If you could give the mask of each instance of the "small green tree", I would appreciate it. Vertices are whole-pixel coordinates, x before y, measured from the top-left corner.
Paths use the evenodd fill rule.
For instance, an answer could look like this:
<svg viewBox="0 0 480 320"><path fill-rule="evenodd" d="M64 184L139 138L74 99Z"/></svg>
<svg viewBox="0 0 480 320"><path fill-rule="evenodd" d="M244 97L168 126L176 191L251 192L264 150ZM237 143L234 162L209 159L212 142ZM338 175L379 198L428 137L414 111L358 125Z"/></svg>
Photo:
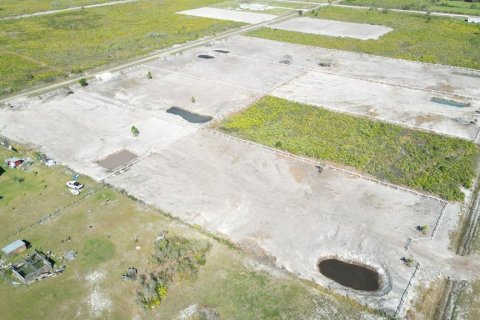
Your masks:
<svg viewBox="0 0 480 320"><path fill-rule="evenodd" d="M422 234L426 235L428 231L429 227L428 229L428 225L421 225L423 226L419 226L419 228L418 228L421 233L422 231Z"/></svg>
<svg viewBox="0 0 480 320"><path fill-rule="evenodd" d="M415 261L414 260L414 259L410 257L406 259L405 260L405 264L407 267L411 267Z"/></svg>
<svg viewBox="0 0 480 320"><path fill-rule="evenodd" d="M132 124L131 131L132 135L135 137L137 137L139 134L140 133L138 129L133 125Z"/></svg>
<svg viewBox="0 0 480 320"><path fill-rule="evenodd" d="M152 72L148 71L147 76L148 79L152 79L153 78L151 73Z"/></svg>
<svg viewBox="0 0 480 320"><path fill-rule="evenodd" d="M81 78L79 81L80 85L83 87L87 86L88 84L87 80L85 78Z"/></svg>

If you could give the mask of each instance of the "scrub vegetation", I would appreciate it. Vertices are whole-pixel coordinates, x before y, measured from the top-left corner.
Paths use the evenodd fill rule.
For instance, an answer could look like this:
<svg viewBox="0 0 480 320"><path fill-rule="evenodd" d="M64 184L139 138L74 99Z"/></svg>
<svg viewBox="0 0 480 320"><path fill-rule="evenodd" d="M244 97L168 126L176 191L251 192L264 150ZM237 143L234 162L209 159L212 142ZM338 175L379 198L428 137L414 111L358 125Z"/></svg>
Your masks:
<svg viewBox="0 0 480 320"><path fill-rule="evenodd" d="M343 0L340 4L350 5L374 7L391 9L414 10L437 12L453 13L460 14L480 15L480 2L457 0Z"/></svg>
<svg viewBox="0 0 480 320"><path fill-rule="evenodd" d="M115 0L58 0L54 1L46 0L2 0L0 3L0 18L32 13L51 10L56 10L87 5L89 5L117 1Z"/></svg>
<svg viewBox="0 0 480 320"><path fill-rule="evenodd" d="M110 63L116 63L135 56L149 53L155 50L196 39L242 25L240 23L194 17L176 14L176 12L212 4L219 1L213 0L167 0L163 1L141 1L108 7L93 8L24 19L0 21L0 95L14 92L38 83L50 81Z"/></svg>
<svg viewBox="0 0 480 320"><path fill-rule="evenodd" d="M316 107L269 96L262 99L243 112L229 118L219 125L220 130L237 136L296 154L333 162L352 167L383 180L436 194L448 200L463 200L462 187L470 188L476 171L474 165L478 150L474 144L467 141L409 129L377 121L329 111Z"/></svg>
<svg viewBox="0 0 480 320"><path fill-rule="evenodd" d="M250 36L293 43L364 53L402 59L480 69L480 25L449 18L390 12L380 12L376 10L359 10L334 7L327 7L314 12L308 12L308 17L388 26L394 29L377 40L361 40L349 38L333 37L267 28L263 28L250 32Z"/></svg>

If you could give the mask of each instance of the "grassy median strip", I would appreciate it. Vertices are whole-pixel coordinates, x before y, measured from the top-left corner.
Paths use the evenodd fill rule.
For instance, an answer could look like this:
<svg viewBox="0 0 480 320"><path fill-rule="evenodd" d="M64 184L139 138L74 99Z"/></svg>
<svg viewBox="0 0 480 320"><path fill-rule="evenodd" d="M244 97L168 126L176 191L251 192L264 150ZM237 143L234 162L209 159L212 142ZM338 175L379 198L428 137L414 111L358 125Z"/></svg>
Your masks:
<svg viewBox="0 0 480 320"><path fill-rule="evenodd" d="M250 36L299 44L336 49L431 63L436 63L476 69L480 69L480 25L466 22L456 19L410 14L390 12L385 13L374 10L359 10L334 7L328 7L305 15L308 17L388 26L395 29L377 40L363 40L326 36L265 28L250 32Z"/></svg>
<svg viewBox="0 0 480 320"><path fill-rule="evenodd" d="M296 154L333 162L352 167L383 180L436 194L448 200L461 200L465 197L460 187L470 187L475 174L474 164L478 151L473 143L459 139L444 137L439 135L413 130L382 122L329 111L312 106L269 96L262 99L243 112L227 119L217 126L220 130L236 136L281 149Z"/></svg>
<svg viewBox="0 0 480 320"><path fill-rule="evenodd" d="M149 53L155 50L190 41L243 25L240 23L194 17L177 14L175 12L213 4L219 0L166 0L161 2L155 1L141 1L109 7L101 7L16 20L0 21L0 48L5 54L5 58L0 57L0 79L8 78L8 81L0 81L0 95L17 91L40 82L55 80L60 75L66 76L72 73L80 73L89 69L111 63L116 63L135 56ZM33 59L42 63L36 66L26 59Z"/></svg>

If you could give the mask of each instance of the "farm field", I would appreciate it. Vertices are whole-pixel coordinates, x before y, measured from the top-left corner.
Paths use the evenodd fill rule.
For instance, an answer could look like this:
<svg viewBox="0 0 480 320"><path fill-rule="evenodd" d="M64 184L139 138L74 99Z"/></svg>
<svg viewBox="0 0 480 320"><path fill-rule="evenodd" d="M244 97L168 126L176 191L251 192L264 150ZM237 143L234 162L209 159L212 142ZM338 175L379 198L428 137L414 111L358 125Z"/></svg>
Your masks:
<svg viewBox="0 0 480 320"><path fill-rule="evenodd" d="M5 17L27 14L43 11L63 9L73 7L88 5L110 2L116 1L114 0L59 0L55 1L41 0L21 0L17 1L13 0L3 0L0 4L0 18Z"/></svg>
<svg viewBox="0 0 480 320"><path fill-rule="evenodd" d="M273 97L265 97L243 112L229 118L219 125L220 130L237 136L296 154L334 162L353 167L387 181L437 194L448 200L463 200L462 187L470 188L475 174L474 165L478 151L473 143L458 139L448 138L433 134L420 132L393 125L333 112Z"/></svg>
<svg viewBox="0 0 480 320"><path fill-rule="evenodd" d="M383 8L390 9L415 10L438 12L472 15L480 15L480 3L470 2L460 0L443 0L439 1L421 0L368 0L342 0L340 4Z"/></svg>
<svg viewBox="0 0 480 320"><path fill-rule="evenodd" d="M114 6L114 10L106 7L94 8L39 17L0 22L0 80L0 96L17 91L38 83L52 81L60 77L65 77L73 73L81 73L86 70L110 63L119 62L138 55L146 54L154 50L193 40L242 25L233 22L198 18L175 14L176 12L219 2L214 0L204 0L200 1L188 0L175 1L169 0L162 2L142 1ZM142 17L139 24L138 16Z"/></svg>
<svg viewBox="0 0 480 320"><path fill-rule="evenodd" d="M362 40L346 38L333 37L274 29L274 28L263 28L250 32L249 36L313 46L357 52L409 60L449 65L476 69L480 69L480 53L478 49L480 45L480 25L469 24L461 20L390 12L384 13L373 10L358 10L335 7L325 7L313 13L309 12L305 16L315 18L382 25L395 29L377 40Z"/></svg>
<svg viewBox="0 0 480 320"><path fill-rule="evenodd" d="M224 241L218 241L204 233L199 229L190 227L150 207L139 203L123 194L81 175L80 180L93 193L77 199L71 194L65 195L65 180L70 179L71 172L67 168L59 166L47 168L37 162L31 167L38 173L26 175L23 182L12 185L9 181L22 174L21 169L7 169L0 177L0 200L2 218L22 209L22 213L33 222L39 217L25 206L12 209L11 192L22 195L21 201L39 205L46 202L45 210L58 207L67 200L76 199L76 203L61 210L58 214L43 222L29 227L16 234L11 230L24 225L23 221L8 220L9 229L2 228L2 245L17 239L24 239L32 243L33 248L53 252L53 258L59 265L66 250L77 251L77 260L63 262L68 267L62 274L27 286L11 284L12 278L4 273L0 273L0 309L4 320L41 318L56 319L81 319L94 318L111 319L145 317L177 318L185 310L208 309L214 311L223 319L285 319L334 315L339 319L361 319L369 315L372 319L381 318L347 299L337 299L335 295L322 291L247 255ZM169 286L166 298L152 311L144 310L136 301L136 292L139 288L138 281L122 280L121 276L131 266L137 267L139 274L146 273L153 266L150 257L153 252L155 238L166 231L169 237L178 236L197 241L207 241L212 245L206 256L206 264L199 268L197 276L187 280L177 280ZM44 186L40 179L48 179L50 193L38 193ZM30 151L20 148L18 155L28 155ZM23 304L14 303L20 299L29 303Z"/></svg>

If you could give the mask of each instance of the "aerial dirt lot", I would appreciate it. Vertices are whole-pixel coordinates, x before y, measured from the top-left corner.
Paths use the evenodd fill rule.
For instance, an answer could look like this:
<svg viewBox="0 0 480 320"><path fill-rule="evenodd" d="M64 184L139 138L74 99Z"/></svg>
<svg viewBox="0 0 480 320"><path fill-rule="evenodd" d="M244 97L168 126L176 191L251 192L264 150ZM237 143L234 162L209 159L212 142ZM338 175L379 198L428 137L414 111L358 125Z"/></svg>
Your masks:
<svg viewBox="0 0 480 320"><path fill-rule="evenodd" d="M272 28L290 31L293 31L305 33L319 34L336 37L343 37L354 38L363 40L376 39L393 30L394 29L384 26L344 22L331 20L315 19L304 17L301 17L292 19L272 25Z"/></svg>
<svg viewBox="0 0 480 320"><path fill-rule="evenodd" d="M170 56L113 74L101 74L86 87L72 86L73 95L62 90L40 97L9 101L9 105L0 110L0 127L8 138L33 146L78 172L109 183L192 224L197 224L214 233L225 236L248 250L267 256L279 267L390 313L404 312L404 299L408 301L418 283L411 278L418 277L415 266L406 267L400 258L414 255L421 265L434 266L440 262L446 267L420 274L420 278L428 283L438 275L467 279L476 276L469 271L475 265L468 261L458 268L457 261L449 251L449 233L457 227L462 204L446 202L437 198L373 181L356 173L339 171L332 166L317 168L316 163L276 153L270 149L213 132L204 126L167 111L173 106L199 116L222 117L245 108L263 95L271 94L308 102L322 107L355 113L471 140L477 139L478 123L462 121L474 117L480 97L480 78L472 77L469 70L416 63L294 45L239 36ZM320 258L334 256L366 263L380 272L383 280L381 291L363 294L342 288L320 274L316 265ZM124 149L138 156L134 161L109 170L96 163ZM459 108L432 102L429 96L466 101L471 105ZM433 230L439 231L433 239L409 243L409 238L431 237ZM429 232L423 236L414 228L419 225L429 225ZM369 99L361 93L365 90L379 93ZM132 124L139 130L138 138L131 135ZM315 80L316 87L307 86Z"/></svg>
<svg viewBox="0 0 480 320"><path fill-rule="evenodd" d="M198 224L213 232L217 232L254 251L264 251L275 258L277 265L298 274L303 278L335 287L333 283L321 276L317 269L317 261L322 257L334 256L361 261L386 269L386 276L391 278L391 291L381 296L361 296L360 300L369 302L376 306L394 311L414 269L406 267L399 261L405 254L404 246L409 238L419 236L414 225L421 224L435 225L445 204L437 200L390 188L380 184L326 168L320 174L314 165L284 156L279 156L263 148L201 130L169 148L153 155L139 163L123 174L107 179L108 183L127 190L142 200L163 208L172 214L192 223ZM446 208L447 214L455 215L459 208L454 204Z"/></svg>

